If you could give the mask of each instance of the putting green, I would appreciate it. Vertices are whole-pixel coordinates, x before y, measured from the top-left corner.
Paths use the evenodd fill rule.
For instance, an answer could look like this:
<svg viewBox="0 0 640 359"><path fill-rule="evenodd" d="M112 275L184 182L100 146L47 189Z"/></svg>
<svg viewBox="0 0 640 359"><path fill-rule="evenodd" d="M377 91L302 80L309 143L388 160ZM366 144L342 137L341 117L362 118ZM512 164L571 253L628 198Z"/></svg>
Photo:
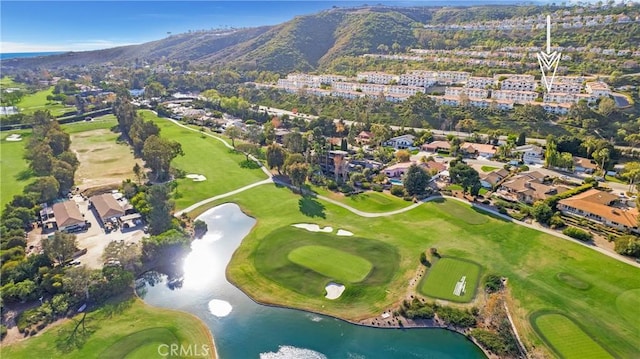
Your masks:
<svg viewBox="0 0 640 359"><path fill-rule="evenodd" d="M616 307L618 312L630 323L640 330L640 321L638 321L638 308L640 308L640 288L629 290L621 294L616 298Z"/></svg>
<svg viewBox="0 0 640 359"><path fill-rule="evenodd" d="M589 335L585 332L572 320L563 314L555 313L540 313L531 317L531 323L535 330L542 338L556 353L559 357L569 359L574 358L578 359L597 358L612 358L612 355L601 346Z"/></svg>
<svg viewBox="0 0 640 359"><path fill-rule="evenodd" d="M419 291L423 294L434 298L438 298L458 302L468 302L472 300L475 294L481 269L480 265L470 261L447 257L437 260L419 286ZM464 277L464 283L465 289L458 294L455 293L458 283Z"/></svg>
<svg viewBox="0 0 640 359"><path fill-rule="evenodd" d="M296 248L288 254L288 258L293 262L299 265L306 267L332 279L342 282L356 283L365 279L373 267L371 263L364 258L336 249L330 247L314 245L309 245Z"/></svg>
<svg viewBox="0 0 640 359"><path fill-rule="evenodd" d="M357 237L339 237L332 233L312 232L289 226L285 226L273 231L262 238L253 256L255 267L260 273L281 286L313 298L324 297L326 283L332 280L351 284L338 301L345 304L361 300L369 295L383 295L399 266L400 257L396 248L386 243L376 240Z"/></svg>

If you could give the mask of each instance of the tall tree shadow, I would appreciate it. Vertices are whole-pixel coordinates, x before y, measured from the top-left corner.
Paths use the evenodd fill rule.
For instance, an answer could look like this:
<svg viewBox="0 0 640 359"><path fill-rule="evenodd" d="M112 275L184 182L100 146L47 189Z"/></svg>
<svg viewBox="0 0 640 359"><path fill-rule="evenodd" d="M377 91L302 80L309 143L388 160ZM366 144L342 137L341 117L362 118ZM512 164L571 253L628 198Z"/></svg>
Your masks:
<svg viewBox="0 0 640 359"><path fill-rule="evenodd" d="M303 195L299 200L299 208L300 212L306 216L313 218L314 217L326 218L325 210L325 206L314 198L308 195Z"/></svg>
<svg viewBox="0 0 640 359"><path fill-rule="evenodd" d="M21 171L15 175L15 179L19 181L24 181L29 179L35 176L34 172L30 169L26 169Z"/></svg>

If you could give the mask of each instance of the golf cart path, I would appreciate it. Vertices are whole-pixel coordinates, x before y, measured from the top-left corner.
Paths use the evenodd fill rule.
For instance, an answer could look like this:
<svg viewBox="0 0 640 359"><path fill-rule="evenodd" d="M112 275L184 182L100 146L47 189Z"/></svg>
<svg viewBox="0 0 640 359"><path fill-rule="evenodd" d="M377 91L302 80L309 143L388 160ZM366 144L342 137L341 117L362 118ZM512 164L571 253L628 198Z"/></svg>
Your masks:
<svg viewBox="0 0 640 359"><path fill-rule="evenodd" d="M612 258L631 265L640 268L640 264L629 258L608 251L602 248L585 243L548 228L538 225L521 222L490 208L473 203L451 196L433 196L425 199L406 207L397 210L386 212L367 212L359 210L341 202L322 195L313 194L315 197L345 209L357 215L367 218L374 218L390 216L403 213L414 209L424 203L432 201L439 198L443 198L454 200L471 205L471 207L476 208L501 218L515 224L530 228L538 231L543 232L599 252ZM205 204L240 193L246 190L265 184L274 183L292 188L296 187L284 182L274 180L273 175L256 157L250 155L250 158L258 163L263 171L268 177L267 179L253 183L231 191L205 199L175 213L175 217L189 212ZM217 136L202 132L202 133L221 142L230 149L234 149L226 140ZM197 130L184 125L172 119L166 119L177 125L186 129L196 132L201 132Z"/></svg>

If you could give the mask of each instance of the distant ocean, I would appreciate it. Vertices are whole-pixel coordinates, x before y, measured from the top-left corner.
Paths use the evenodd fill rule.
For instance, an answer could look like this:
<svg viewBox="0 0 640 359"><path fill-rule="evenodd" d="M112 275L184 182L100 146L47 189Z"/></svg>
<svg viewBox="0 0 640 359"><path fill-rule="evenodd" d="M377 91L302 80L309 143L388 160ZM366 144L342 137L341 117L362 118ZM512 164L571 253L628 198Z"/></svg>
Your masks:
<svg viewBox="0 0 640 359"><path fill-rule="evenodd" d="M24 58L53 55L65 53L63 52L26 52L24 53L0 53L0 60L15 58Z"/></svg>

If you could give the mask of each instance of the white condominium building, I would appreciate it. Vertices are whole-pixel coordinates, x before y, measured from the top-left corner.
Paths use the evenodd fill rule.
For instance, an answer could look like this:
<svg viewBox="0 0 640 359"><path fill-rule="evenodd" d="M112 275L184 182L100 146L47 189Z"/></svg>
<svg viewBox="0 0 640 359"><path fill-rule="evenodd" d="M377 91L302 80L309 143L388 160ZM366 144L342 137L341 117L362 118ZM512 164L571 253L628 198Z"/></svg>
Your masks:
<svg viewBox="0 0 640 359"><path fill-rule="evenodd" d="M536 82L517 78L509 78L502 81L500 87L501 90L522 91L534 91L536 87Z"/></svg>
<svg viewBox="0 0 640 359"><path fill-rule="evenodd" d="M357 81L365 81L369 83L378 84L388 84L394 81L399 82L399 76L392 74L380 72L362 72L357 74Z"/></svg>
<svg viewBox="0 0 640 359"><path fill-rule="evenodd" d="M440 72L437 72L437 82L441 85L449 85L463 83L467 81L470 76L469 72L455 71L444 71Z"/></svg>
<svg viewBox="0 0 640 359"><path fill-rule="evenodd" d="M479 98L477 99L487 98L489 95L489 91L485 89L479 88L474 88L452 87L447 87L445 90L445 95L452 96L459 96L463 93L467 95L470 98Z"/></svg>
<svg viewBox="0 0 640 359"><path fill-rule="evenodd" d="M609 96L611 93L609 86L606 83L598 81L594 81L596 82L588 82L585 87L588 94L591 94L596 97Z"/></svg>
<svg viewBox="0 0 640 359"><path fill-rule="evenodd" d="M554 93L563 93L578 94L581 92L582 84L580 83L566 82L558 81L558 79L555 79L551 86L550 91Z"/></svg>
<svg viewBox="0 0 640 359"><path fill-rule="evenodd" d="M435 72L429 71L415 71L403 74L399 76L399 82L401 85L416 86L430 87L434 85L437 81L437 76Z"/></svg>
<svg viewBox="0 0 640 359"><path fill-rule="evenodd" d="M468 88L472 88L485 89L489 86L493 86L496 82L493 78L485 77L469 77L465 86Z"/></svg>
<svg viewBox="0 0 640 359"><path fill-rule="evenodd" d="M512 101L518 104L525 104L534 101L538 97L538 93L530 91L520 91L498 90L493 90L492 93L492 98L498 100L505 100Z"/></svg>

